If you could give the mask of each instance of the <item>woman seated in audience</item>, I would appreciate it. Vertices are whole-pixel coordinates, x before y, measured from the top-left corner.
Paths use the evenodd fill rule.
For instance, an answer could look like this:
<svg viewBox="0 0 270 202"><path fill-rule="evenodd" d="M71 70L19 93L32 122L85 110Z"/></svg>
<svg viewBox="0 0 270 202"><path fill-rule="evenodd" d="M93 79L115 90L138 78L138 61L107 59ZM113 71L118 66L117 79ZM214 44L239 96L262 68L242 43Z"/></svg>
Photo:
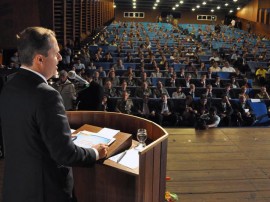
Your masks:
<svg viewBox="0 0 270 202"><path fill-rule="evenodd" d="M239 94L238 97L243 96L247 99L249 99L249 95L248 95L246 86L241 86L241 89Z"/></svg>
<svg viewBox="0 0 270 202"><path fill-rule="evenodd" d="M118 77L116 76L115 71L110 71L108 74L108 78L111 82L113 87L119 86L120 85L120 81Z"/></svg>
<svg viewBox="0 0 270 202"><path fill-rule="evenodd" d="M176 92L175 90L172 94L172 98L177 99L185 99L186 97L185 93L182 91L182 87L181 86L177 86L179 87L176 87Z"/></svg>
<svg viewBox="0 0 270 202"><path fill-rule="evenodd" d="M231 86L233 88L240 88L240 86L238 82L234 76L232 76L230 80Z"/></svg>
<svg viewBox="0 0 270 202"><path fill-rule="evenodd" d="M270 99L270 97L265 86L261 86L260 92L255 95L255 98L260 99Z"/></svg>

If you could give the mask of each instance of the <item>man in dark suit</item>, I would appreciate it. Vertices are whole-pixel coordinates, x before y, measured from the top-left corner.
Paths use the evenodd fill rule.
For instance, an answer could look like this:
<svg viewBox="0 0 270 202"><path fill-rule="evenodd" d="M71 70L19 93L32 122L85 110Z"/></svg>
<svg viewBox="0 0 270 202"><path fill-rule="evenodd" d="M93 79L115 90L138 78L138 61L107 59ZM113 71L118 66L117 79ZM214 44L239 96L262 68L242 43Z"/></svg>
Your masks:
<svg viewBox="0 0 270 202"><path fill-rule="evenodd" d="M39 27L29 27L17 35L19 57L22 65L16 76L11 80L6 85L2 92L0 100L0 118L4 140L5 152L5 161L3 189L3 202L70 202L72 199L73 177L71 168L66 166L88 166L94 164L97 159L104 158L107 152L107 146L102 144L96 145L90 149L81 148L75 145L71 139L71 132L61 96L55 89L48 85L47 80L53 76L57 70L57 64L62 59L54 32L48 29Z"/></svg>
<svg viewBox="0 0 270 202"><path fill-rule="evenodd" d="M102 86L97 83L93 81L91 72L86 72L85 74L85 78L89 83L88 87L78 92L78 96L76 102L77 102L78 110L100 111L102 110L101 104L102 106L102 99L104 94L104 90Z"/></svg>
<svg viewBox="0 0 270 202"><path fill-rule="evenodd" d="M160 99L160 100L157 104L157 114L159 118L159 124L162 125L166 122L170 125L174 126L177 125L178 118L176 114L174 112L174 106L172 101L168 99L167 94L165 93L163 93Z"/></svg>

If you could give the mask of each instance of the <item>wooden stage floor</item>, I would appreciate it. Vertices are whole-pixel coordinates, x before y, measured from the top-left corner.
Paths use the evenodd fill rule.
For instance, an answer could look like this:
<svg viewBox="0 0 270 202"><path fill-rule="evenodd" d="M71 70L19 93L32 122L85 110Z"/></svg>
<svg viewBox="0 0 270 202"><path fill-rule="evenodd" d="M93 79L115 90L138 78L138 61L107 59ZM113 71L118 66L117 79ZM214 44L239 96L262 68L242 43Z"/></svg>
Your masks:
<svg viewBox="0 0 270 202"><path fill-rule="evenodd" d="M194 129L172 128L166 128L169 134L167 170L167 176L171 176L171 180L167 182L167 190L178 194L179 202L247 202L254 201L258 202L265 201L270 201L270 128L220 128L201 131L195 131ZM3 160L0 160L0 190L2 185ZM0 191L0 199L2 194Z"/></svg>

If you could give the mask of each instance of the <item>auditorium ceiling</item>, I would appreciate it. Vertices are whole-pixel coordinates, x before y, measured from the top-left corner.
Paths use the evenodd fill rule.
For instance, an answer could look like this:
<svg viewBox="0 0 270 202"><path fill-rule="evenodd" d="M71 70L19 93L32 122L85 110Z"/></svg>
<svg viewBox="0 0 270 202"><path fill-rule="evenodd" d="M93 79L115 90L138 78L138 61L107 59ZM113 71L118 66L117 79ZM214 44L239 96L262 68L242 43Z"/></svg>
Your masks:
<svg viewBox="0 0 270 202"><path fill-rule="evenodd" d="M188 11L188 10L193 11L205 11L214 12L218 11L223 12L235 12L240 9L244 6L249 2L252 0L114 0L116 8L121 9L132 9L136 10L143 9L155 9L168 12L169 11L175 12Z"/></svg>

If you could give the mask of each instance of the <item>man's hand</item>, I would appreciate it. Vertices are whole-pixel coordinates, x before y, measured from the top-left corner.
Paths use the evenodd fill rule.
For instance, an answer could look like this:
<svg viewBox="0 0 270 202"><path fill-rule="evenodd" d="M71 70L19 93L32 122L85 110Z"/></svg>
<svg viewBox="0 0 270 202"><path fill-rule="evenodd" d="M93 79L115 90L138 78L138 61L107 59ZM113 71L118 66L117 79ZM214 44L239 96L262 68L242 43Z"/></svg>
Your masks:
<svg viewBox="0 0 270 202"><path fill-rule="evenodd" d="M102 144L96 144L98 145L94 145L93 148L94 148L98 151L99 155L99 159L102 159L106 157L108 150L108 145Z"/></svg>

